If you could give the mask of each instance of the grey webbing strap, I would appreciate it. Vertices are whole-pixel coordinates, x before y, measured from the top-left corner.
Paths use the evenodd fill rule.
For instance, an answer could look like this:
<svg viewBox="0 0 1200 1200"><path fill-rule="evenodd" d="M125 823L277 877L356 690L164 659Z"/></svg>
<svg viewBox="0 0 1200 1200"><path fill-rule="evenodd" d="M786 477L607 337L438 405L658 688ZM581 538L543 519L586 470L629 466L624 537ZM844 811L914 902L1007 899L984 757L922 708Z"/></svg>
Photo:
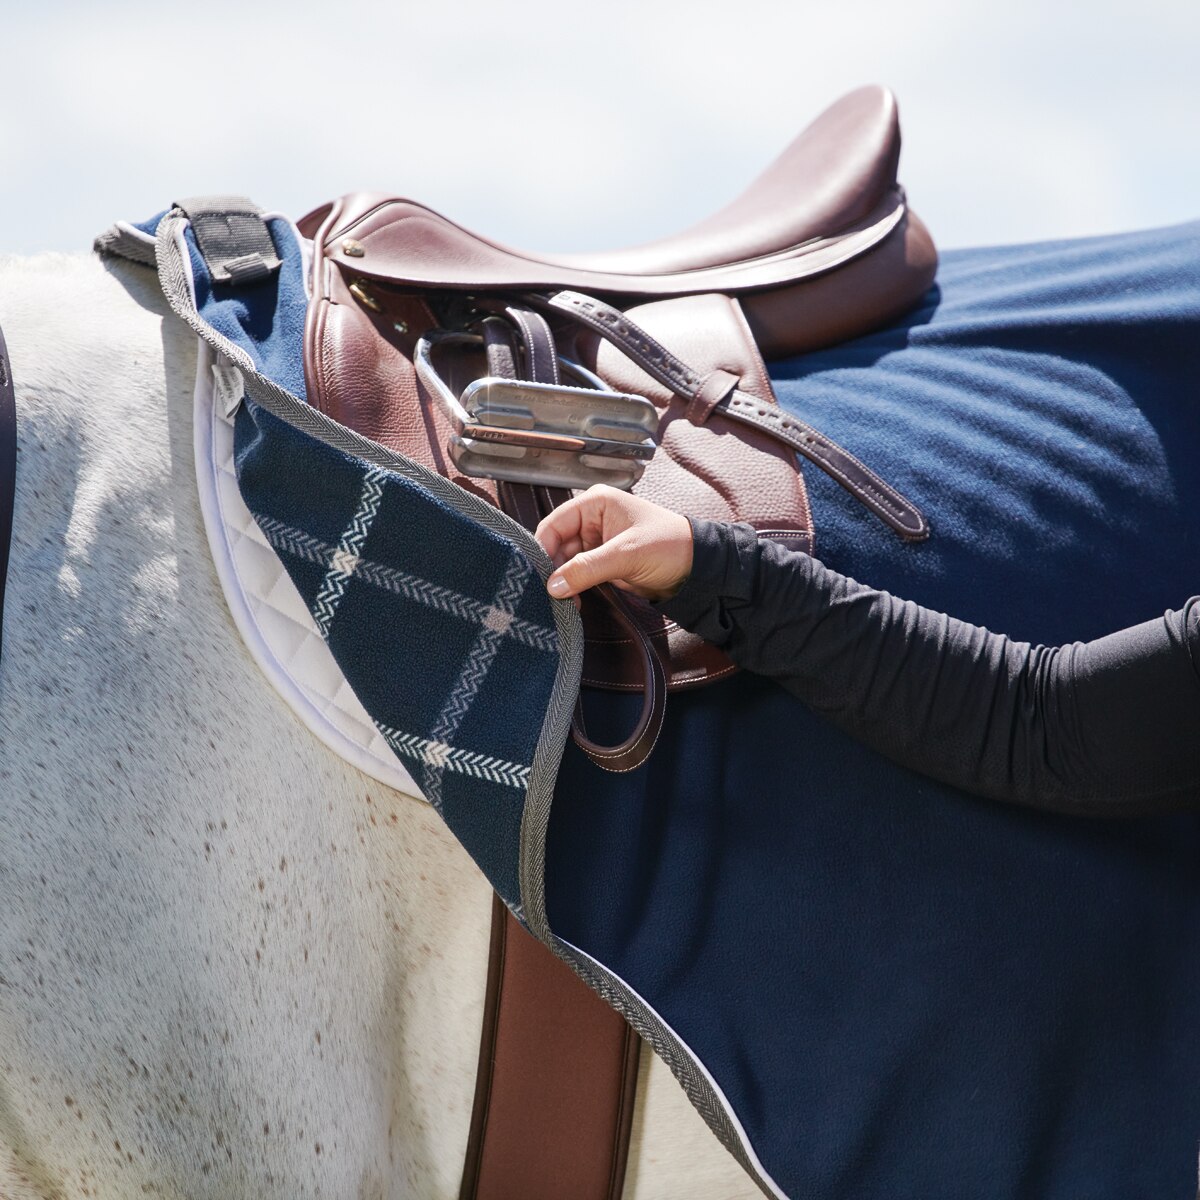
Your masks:
<svg viewBox="0 0 1200 1200"><path fill-rule="evenodd" d="M188 217L200 252L214 282L241 284L263 280L278 270L281 264L261 209L247 198L233 195L191 197L177 202L176 206Z"/></svg>

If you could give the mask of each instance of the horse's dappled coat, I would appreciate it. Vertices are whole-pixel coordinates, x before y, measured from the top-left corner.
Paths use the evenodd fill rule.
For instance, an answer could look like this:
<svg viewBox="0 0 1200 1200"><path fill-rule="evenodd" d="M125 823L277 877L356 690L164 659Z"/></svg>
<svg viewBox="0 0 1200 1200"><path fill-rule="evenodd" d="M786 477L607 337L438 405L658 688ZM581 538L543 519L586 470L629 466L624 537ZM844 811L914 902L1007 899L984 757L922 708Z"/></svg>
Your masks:
<svg viewBox="0 0 1200 1200"><path fill-rule="evenodd" d="M1191 816L1105 825L1017 812L971 800L892 767L827 729L780 689L747 677L676 698L651 763L628 776L603 776L570 746L562 762L547 848L547 909L553 930L625 982L610 998L658 1016L682 1036L727 1099L763 1169L783 1194L828 1197L1116 1197L1191 1195L1200 1112L1200 1028L1194 1015L1200 974L1199 832ZM927 307L897 328L774 369L780 402L858 446L923 504L935 532L927 547L896 547L816 477L818 551L841 571L1027 639L1055 641L1094 636L1178 603L1193 591L1200 411L1194 401L1200 309L1195 228L1121 238L949 255ZM313 543L272 527L318 620L342 610L340 585L370 559L371 462L362 460L351 488L330 459L329 529ZM255 440L276 418L249 403L239 415L242 467L254 492ZM506 638L534 582L513 604L492 602L474 628L483 642ZM288 335L271 313L246 313L244 344L271 346ZM625 719L613 703L589 717L596 726ZM504 576L499 547L488 588ZM296 518L264 513L294 532Z"/></svg>
<svg viewBox="0 0 1200 1200"><path fill-rule="evenodd" d="M490 896L482 878L429 807L383 788L336 759L279 704L240 645L216 584L196 498L191 415L195 339L152 291L148 273L81 254L12 259L0 264L0 310L12 355L21 445L0 693L0 1192L7 1200L162 1195L290 1200L303 1196L457 1196L476 1063Z"/></svg>

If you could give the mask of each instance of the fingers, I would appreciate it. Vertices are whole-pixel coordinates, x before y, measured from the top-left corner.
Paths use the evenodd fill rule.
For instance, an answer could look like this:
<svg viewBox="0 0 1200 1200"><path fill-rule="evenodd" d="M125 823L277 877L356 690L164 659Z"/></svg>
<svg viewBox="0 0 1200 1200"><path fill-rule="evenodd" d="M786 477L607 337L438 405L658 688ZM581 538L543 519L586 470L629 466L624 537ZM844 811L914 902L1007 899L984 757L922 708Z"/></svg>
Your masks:
<svg viewBox="0 0 1200 1200"><path fill-rule="evenodd" d="M558 566L565 558L564 547L569 539L578 540L578 521L572 522L569 514L564 514L565 505L554 510L540 522L535 531L534 536L550 559Z"/></svg>
<svg viewBox="0 0 1200 1200"><path fill-rule="evenodd" d="M583 551L585 547L581 539L576 537L562 543L557 553L551 556L554 567L560 567L564 563Z"/></svg>
<svg viewBox="0 0 1200 1200"><path fill-rule="evenodd" d="M620 579L629 571L635 550L619 535L595 548L581 551L562 564L549 578L548 587L552 594L560 598L576 595L589 588L605 582Z"/></svg>
<svg viewBox="0 0 1200 1200"><path fill-rule="evenodd" d="M535 536L552 559L560 558L564 560L580 549L589 549L602 543L607 535L617 532L616 528L605 529L606 517L611 526L616 507L626 494L604 485L598 485L573 498L544 517L535 531Z"/></svg>
<svg viewBox="0 0 1200 1200"><path fill-rule="evenodd" d="M644 499L605 485L596 485L549 513L538 525L535 536L556 567L546 584L552 595L566 599L600 583L611 582L638 595L652 599L673 592L691 567L691 529L687 519Z"/></svg>

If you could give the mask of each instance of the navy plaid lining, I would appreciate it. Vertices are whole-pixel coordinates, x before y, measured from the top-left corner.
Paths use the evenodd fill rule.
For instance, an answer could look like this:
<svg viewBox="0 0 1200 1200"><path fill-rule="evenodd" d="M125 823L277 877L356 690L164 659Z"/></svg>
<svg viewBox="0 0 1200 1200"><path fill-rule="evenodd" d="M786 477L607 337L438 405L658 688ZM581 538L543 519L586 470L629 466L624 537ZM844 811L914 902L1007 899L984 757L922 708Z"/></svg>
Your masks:
<svg viewBox="0 0 1200 1200"><path fill-rule="evenodd" d="M532 564L517 547L445 505L405 478L308 437L248 399L235 418L236 461L242 494L268 542L280 556L352 688L393 750L411 765L420 790L450 824L510 905L521 902L517 877L522 812L542 723L559 665L559 646L549 599Z"/></svg>

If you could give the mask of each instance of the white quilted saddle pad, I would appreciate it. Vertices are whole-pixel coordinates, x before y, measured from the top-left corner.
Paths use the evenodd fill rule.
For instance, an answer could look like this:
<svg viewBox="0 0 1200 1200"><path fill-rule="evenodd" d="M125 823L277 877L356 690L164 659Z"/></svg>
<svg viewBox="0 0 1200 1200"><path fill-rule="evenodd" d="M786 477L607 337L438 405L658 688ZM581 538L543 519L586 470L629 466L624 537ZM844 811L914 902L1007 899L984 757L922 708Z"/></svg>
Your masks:
<svg viewBox="0 0 1200 1200"><path fill-rule="evenodd" d="M232 616L250 654L280 696L302 722L337 755L380 782L418 798L422 795L408 771L375 727L337 665L310 612L240 496L234 466L234 430L227 402L238 374L219 364L206 343L200 342L194 398L194 450L201 511L216 571Z"/></svg>

